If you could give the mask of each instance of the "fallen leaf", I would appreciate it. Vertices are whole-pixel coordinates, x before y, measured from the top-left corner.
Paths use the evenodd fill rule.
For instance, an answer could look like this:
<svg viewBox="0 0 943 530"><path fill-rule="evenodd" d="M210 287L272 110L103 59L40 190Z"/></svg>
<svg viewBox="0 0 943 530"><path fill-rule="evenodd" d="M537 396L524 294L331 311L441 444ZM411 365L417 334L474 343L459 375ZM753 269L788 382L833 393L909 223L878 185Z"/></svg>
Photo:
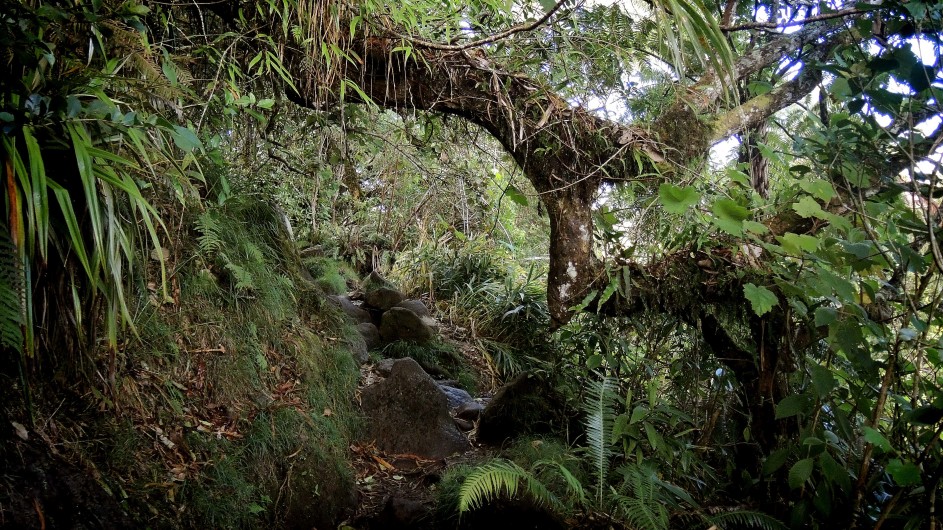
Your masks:
<svg viewBox="0 0 943 530"><path fill-rule="evenodd" d="M331 417L333 414L332 410L329 408L325 408L323 412L323 416L327 417Z"/></svg>
<svg viewBox="0 0 943 530"><path fill-rule="evenodd" d="M151 251L151 259L156 261L167 260L170 258L170 253L169 249L165 248L156 249L156 248Z"/></svg>
<svg viewBox="0 0 943 530"><path fill-rule="evenodd" d="M382 458L374 455L371 455L374 460L383 468L389 470L395 469L393 468L395 467Z"/></svg>
<svg viewBox="0 0 943 530"><path fill-rule="evenodd" d="M11 422L11 424L15 430L17 436L21 438L22 440L27 441L28 439L28 432L25 427L21 424L17 422Z"/></svg>

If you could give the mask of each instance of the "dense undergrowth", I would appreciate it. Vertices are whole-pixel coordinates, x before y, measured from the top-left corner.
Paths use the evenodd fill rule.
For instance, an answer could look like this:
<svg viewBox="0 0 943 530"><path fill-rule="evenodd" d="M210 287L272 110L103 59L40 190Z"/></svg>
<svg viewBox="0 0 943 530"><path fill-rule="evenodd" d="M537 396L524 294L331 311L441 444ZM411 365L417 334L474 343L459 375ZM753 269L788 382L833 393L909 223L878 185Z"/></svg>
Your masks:
<svg viewBox="0 0 943 530"><path fill-rule="evenodd" d="M529 510L561 525L628 528L937 528L943 475L943 288L939 197L940 5L917 1L868 5L854 31L868 34L894 24L922 37L884 38L818 58L824 71L818 112L787 111L774 118L782 131L745 131L738 156L716 167L698 161L682 166L652 156L646 143L632 155L639 170L623 183L613 174L585 202L593 221L591 257L601 265L569 322L552 332L547 303L550 191L534 189L504 148L473 126L426 112L388 112L342 100L313 112L288 102L294 82L282 61L305 28L289 26L311 7L297 2L258 2L253 15L286 23L271 36L196 5L104 1L10 2L0 17L0 153L5 189L0 227L0 457L17 471L0 471L3 496L21 499L24 517L43 513L22 483L44 484L31 460L73 467L143 527L330 527L343 517L356 487L348 450L361 428L355 398L359 372L349 348L357 333L325 298L360 288L356 280L377 269L433 308L449 336L425 345L393 343L372 356L413 358L481 394L529 376L546 390L517 404L522 417L556 408L551 432L521 432L495 443L496 459L447 469L438 486L437 519L473 526L506 509ZM553 26L560 39L551 51L526 38L507 42L507 67L542 76L560 92L532 121L550 123L556 103L607 98L623 88L624 66L642 64L626 108L633 127L656 123L685 86L648 57L664 52L644 37L657 25L640 27L616 6L580 7ZM409 3L396 17L448 8L444 23L481 19L510 24L516 14L496 7L422 3ZM775 66L736 87L746 97L763 98L782 74ZM735 17L749 24L768 7L731 3ZM624 64L610 63L617 37L632 52ZM402 19L403 32L429 30ZM534 156L573 145L535 148ZM934 50L917 56L918 40Z"/></svg>
<svg viewBox="0 0 943 530"><path fill-rule="evenodd" d="M57 396L49 390L37 396L33 412L38 432L63 448L62 456L89 465L138 522L157 527L253 528L270 525L294 527L331 524L350 508L353 478L346 451L358 431L359 416L352 399L359 373L345 339L353 330L326 300L317 283L336 279L324 276L313 278L301 269L301 261L275 211L263 202L245 197L187 218L189 235L170 247L167 263L172 269L172 295L164 300L155 284L141 277L133 294L135 336L128 334L104 385L71 381L70 390L83 394L66 398L77 409L66 415L55 408ZM100 360L98 369L109 369L105 359Z"/></svg>

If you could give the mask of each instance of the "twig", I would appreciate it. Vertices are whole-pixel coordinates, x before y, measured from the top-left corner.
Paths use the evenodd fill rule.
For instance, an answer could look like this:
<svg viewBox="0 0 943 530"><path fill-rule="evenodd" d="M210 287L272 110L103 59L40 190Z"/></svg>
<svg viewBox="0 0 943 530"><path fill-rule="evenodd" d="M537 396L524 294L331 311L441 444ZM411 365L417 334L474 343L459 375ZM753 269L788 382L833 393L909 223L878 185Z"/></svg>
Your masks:
<svg viewBox="0 0 943 530"><path fill-rule="evenodd" d="M771 30L789 27L806 25L813 22L838 18L866 13L874 9L849 8L847 9L808 17L801 20L797 20L779 23L777 22L754 22L736 25L724 25L720 26L721 31L726 32L740 31L754 29L764 29ZM881 7L875 5L875 9Z"/></svg>
<svg viewBox="0 0 943 530"><path fill-rule="evenodd" d="M398 36L420 47L444 51L461 51L486 45L504 39L517 33L530 31L538 27L544 23L560 9L569 0L560 0L540 18L532 22L519 24L498 33L473 41L459 45L443 44L403 35Z"/></svg>

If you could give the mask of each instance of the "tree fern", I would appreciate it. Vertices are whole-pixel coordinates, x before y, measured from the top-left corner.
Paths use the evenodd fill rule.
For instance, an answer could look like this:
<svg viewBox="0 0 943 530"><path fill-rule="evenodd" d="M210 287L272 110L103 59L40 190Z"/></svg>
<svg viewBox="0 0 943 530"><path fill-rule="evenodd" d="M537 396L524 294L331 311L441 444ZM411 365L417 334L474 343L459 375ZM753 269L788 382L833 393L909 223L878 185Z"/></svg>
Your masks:
<svg viewBox="0 0 943 530"><path fill-rule="evenodd" d="M459 491L459 500L458 504L460 513L475 509L502 496L513 498L517 497L522 482L524 486L524 492L530 496L537 505L548 505L554 508L559 508L561 503L546 486L532 474L513 462L497 459L474 469L466 478Z"/></svg>
<svg viewBox="0 0 943 530"><path fill-rule="evenodd" d="M616 396L614 390L616 385L614 379L607 377L599 381L591 382L588 388L586 397L583 404L583 408L586 415L585 421L586 431L586 451L592 466L592 471L595 479L594 492L597 506L602 506L609 472L609 463L613 453L610 448L612 428L615 416L615 410Z"/></svg>

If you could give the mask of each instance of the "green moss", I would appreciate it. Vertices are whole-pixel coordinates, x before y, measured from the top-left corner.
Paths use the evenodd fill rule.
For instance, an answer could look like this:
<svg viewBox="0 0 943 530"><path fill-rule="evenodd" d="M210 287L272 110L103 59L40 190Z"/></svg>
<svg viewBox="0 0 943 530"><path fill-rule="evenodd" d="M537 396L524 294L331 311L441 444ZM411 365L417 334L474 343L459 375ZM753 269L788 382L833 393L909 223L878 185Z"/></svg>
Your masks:
<svg viewBox="0 0 943 530"><path fill-rule="evenodd" d="M424 343L419 343L407 341L396 341L386 345L382 351L382 357L395 359L409 357L415 360L428 371L432 368L439 368L451 372L458 372L462 367L462 361L454 346L439 339L435 339Z"/></svg>
<svg viewBox="0 0 943 530"><path fill-rule="evenodd" d="M703 155L709 146L712 131L711 127L703 122L688 105L682 102L672 105L660 114L652 129L659 141L664 144L665 151L671 159L683 164Z"/></svg>

